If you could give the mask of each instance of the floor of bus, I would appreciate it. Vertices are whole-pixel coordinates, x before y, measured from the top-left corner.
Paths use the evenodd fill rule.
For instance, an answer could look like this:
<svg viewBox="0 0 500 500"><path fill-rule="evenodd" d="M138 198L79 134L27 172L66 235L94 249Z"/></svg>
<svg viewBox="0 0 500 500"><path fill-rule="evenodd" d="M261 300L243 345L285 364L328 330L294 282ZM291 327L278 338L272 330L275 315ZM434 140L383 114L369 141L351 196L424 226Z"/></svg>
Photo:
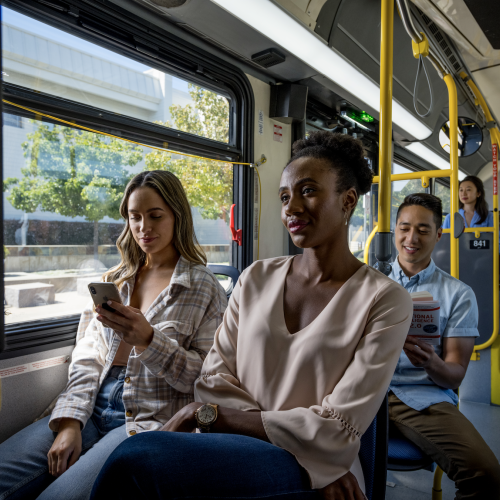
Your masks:
<svg viewBox="0 0 500 500"><path fill-rule="evenodd" d="M433 473L423 470L411 472L394 472L388 471L386 494L386 500L430 500L433 478ZM498 424L500 421L500 407L495 407L487 405L461 401L460 404L460 409L465 416L472 422L493 451L500 461L500 427ZM453 482L443 474L442 486L443 490L443 500L453 500L455 497L455 487Z"/></svg>

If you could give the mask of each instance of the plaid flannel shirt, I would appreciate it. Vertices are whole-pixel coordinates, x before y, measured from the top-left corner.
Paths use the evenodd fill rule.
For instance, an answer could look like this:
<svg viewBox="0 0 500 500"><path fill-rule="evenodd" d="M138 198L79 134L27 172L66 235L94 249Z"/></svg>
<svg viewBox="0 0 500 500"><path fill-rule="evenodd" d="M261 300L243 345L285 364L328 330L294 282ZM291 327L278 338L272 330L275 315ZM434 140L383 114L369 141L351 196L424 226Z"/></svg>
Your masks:
<svg viewBox="0 0 500 500"><path fill-rule="evenodd" d="M126 428L128 436L145 431L157 430L164 424L180 409L194 400L193 391L195 381L199 375L205 358L212 345L215 332L221 323L227 303L226 294L216 278L208 268L194 264L181 257L177 264L168 287L162 291L144 315L154 329L153 339L147 349L139 353L132 349L126 369L123 399L126 415ZM98 392L111 367L121 339L112 329L103 326L97 319L91 304L82 314L78 330L76 344L69 369L69 379L66 387L57 400L48 425L53 431L57 431L61 417L78 419L84 426L92 414ZM123 304L129 305L135 281L133 278L124 283L120 291Z"/></svg>

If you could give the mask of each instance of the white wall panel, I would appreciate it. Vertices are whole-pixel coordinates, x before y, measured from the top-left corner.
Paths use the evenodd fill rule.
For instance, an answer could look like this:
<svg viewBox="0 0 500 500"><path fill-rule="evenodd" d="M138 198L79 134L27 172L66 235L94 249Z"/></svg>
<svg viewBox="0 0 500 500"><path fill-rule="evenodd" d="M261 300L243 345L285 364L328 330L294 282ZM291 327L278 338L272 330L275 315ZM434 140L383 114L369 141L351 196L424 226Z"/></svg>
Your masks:
<svg viewBox="0 0 500 500"><path fill-rule="evenodd" d="M254 157L257 161L263 153L266 157L268 162L259 168L262 184L262 199L260 233L260 245L259 260L284 255L287 233L281 221L281 203L278 196L279 184L282 171L291 155L291 132L292 126L280 123L269 118L270 89L269 85L247 74L254 92L255 106ZM274 140L274 124L282 127L282 143ZM257 241L254 239L254 260L257 260ZM263 119L259 122L259 115L260 111ZM258 200L254 206L258 207ZM254 212L254 217L259 215Z"/></svg>

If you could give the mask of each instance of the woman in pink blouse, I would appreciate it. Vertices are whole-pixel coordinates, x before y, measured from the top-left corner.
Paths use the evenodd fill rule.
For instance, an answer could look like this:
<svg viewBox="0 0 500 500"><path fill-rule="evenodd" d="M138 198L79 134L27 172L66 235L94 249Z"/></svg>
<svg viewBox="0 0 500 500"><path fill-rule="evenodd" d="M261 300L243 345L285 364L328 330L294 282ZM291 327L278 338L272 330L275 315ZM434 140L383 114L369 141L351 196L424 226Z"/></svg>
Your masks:
<svg viewBox="0 0 500 500"><path fill-rule="evenodd" d="M348 223L360 196L370 189L373 175L367 164L361 143L351 137L327 132L316 132L294 144L293 157L283 172L279 189L282 220L296 246L305 249L302 255L257 261L242 273L195 387L195 400L177 413L161 430L170 432L154 432L132 437L117 448L105 464L94 486L92 499L107 498L112 490L115 499L240 498L294 498L364 499L364 481L358 457L361 436L373 420L386 392L406 337L412 316L412 304L409 294L392 280L358 261L350 252L347 241ZM192 433L197 427L202 434Z"/></svg>

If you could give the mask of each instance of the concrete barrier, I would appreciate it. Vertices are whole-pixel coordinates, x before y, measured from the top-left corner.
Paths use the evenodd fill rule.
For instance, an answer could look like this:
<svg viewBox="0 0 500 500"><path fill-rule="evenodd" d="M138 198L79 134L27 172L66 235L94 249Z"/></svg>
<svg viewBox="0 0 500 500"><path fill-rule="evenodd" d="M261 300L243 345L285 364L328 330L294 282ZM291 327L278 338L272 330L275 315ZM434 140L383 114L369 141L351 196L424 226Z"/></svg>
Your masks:
<svg viewBox="0 0 500 500"><path fill-rule="evenodd" d="M5 259L5 273L11 273L16 272L35 273L51 271L84 269L89 271L96 268L108 269L120 263L120 256L115 245L98 245L98 262L94 261L93 246L77 245L31 245L25 246L7 245L8 255ZM225 263L230 261L230 245L201 245L210 263Z"/></svg>
<svg viewBox="0 0 500 500"><path fill-rule="evenodd" d="M8 305L19 308L45 305L54 303L55 299L55 289L54 285L37 282L29 283L15 285L5 286L4 290L5 295L5 299Z"/></svg>

